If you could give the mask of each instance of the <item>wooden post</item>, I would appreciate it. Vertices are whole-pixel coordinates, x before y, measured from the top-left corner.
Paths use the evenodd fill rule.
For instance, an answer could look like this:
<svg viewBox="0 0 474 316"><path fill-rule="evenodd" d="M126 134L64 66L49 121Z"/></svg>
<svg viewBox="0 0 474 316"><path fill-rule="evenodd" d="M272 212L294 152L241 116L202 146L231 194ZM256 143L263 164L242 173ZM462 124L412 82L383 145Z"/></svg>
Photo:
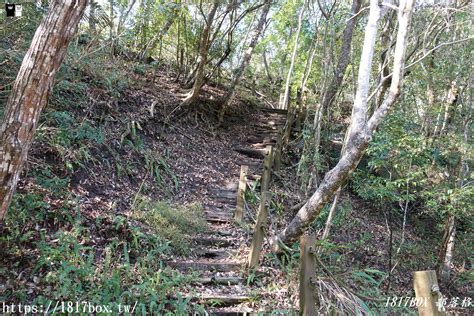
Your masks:
<svg viewBox="0 0 474 316"><path fill-rule="evenodd" d="M262 193L260 204L253 235L252 240L248 261L248 266L250 269L254 269L258 266L260 254L262 247L265 234L265 229L267 224L268 218L268 212L267 203L270 199L270 195L268 191Z"/></svg>
<svg viewBox="0 0 474 316"><path fill-rule="evenodd" d="M271 175L272 164L273 158L273 146L267 146L266 155L264 162L264 171L261 182L261 196L260 203L255 226L248 260L248 264L249 268L253 269L258 266L260 254L265 234L265 230L268 220L268 212L267 203L270 199L270 195L268 191Z"/></svg>
<svg viewBox="0 0 474 316"><path fill-rule="evenodd" d="M270 145L266 147L266 152L264 162L264 169L261 182L261 191L263 197L263 193L268 190L268 189L271 178L271 173L273 162L273 147Z"/></svg>
<svg viewBox="0 0 474 316"><path fill-rule="evenodd" d="M235 214L234 217L235 221L240 222L242 221L244 213L244 195L246 190L247 184L246 178L248 171L249 167L246 165L241 165L240 172L240 176L237 194L237 198Z"/></svg>
<svg viewBox="0 0 474 316"><path fill-rule="evenodd" d="M424 271L417 271L413 273L413 279L415 294L417 299L418 313L421 316L444 315L439 310L437 304L439 297L439 286L437 281L436 272L433 270L428 270Z"/></svg>
<svg viewBox="0 0 474 316"><path fill-rule="evenodd" d="M316 249L315 245L316 241L315 235L302 235L300 239L300 285L299 289L300 311L300 315L308 316L317 315L317 292L315 284L316 276Z"/></svg>
<svg viewBox="0 0 474 316"><path fill-rule="evenodd" d="M277 140L274 157L274 163L273 161L274 169L277 170L281 167L281 161L283 142L283 138L284 128L279 130Z"/></svg>
<svg viewBox="0 0 474 316"><path fill-rule="evenodd" d="M287 119L282 135L282 150L287 147L288 144L290 139L292 128L292 126L294 122L296 113L296 109L295 108L291 108L288 112Z"/></svg>

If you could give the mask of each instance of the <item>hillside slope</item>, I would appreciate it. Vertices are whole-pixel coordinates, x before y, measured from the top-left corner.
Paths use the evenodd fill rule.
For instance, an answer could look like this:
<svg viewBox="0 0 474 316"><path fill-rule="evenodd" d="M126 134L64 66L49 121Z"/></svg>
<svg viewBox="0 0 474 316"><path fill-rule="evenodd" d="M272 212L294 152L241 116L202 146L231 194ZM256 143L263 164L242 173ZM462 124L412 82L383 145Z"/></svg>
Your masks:
<svg viewBox="0 0 474 316"><path fill-rule="evenodd" d="M210 205L215 204L214 193L231 184L239 177L240 165L249 160L234 149L247 146L254 127L266 120L255 101L239 98L232 104L224 127L215 130L218 100L225 92L221 88L205 86L201 102L183 110L179 105L185 90L173 79L173 74L165 66L157 71L150 66L130 64L123 67L107 64L98 69L92 62L79 67L66 63L55 87L54 95L38 129L13 205L5 223L0 226L0 298L4 301L45 303L49 300L86 300L97 304L140 303L140 307L158 312L171 311L202 311L207 307L192 300L176 297L176 293L194 293L196 275L181 274L166 266L165 262L196 259L197 246L191 238L210 229L204 220ZM390 236L385 219L376 208L364 202L349 190L344 193L342 205L336 218L332 241L323 245L321 260L343 284L359 295L374 310L386 311L382 302L386 298L387 270ZM234 310L293 310L297 304L298 251L278 257L271 254L265 242L266 253L260 275L239 274L252 284L250 301ZM428 235L421 228L427 223L408 216L400 257L396 253L401 237L401 221L398 217L393 220L393 256L390 295L412 296L411 272L422 266L435 266L437 252L431 245L438 244L441 237ZM270 208L272 230L281 229L293 214L288 210L302 198L294 184L294 170L290 167L276 173L272 188L273 198ZM234 244L236 262L244 264L251 230L244 226L237 235L243 245ZM323 269L321 280L329 285L320 292L325 299L337 297L334 281ZM249 222L254 218L258 203L256 190L250 190L247 197ZM452 296L467 296L467 286L450 285L444 290ZM322 228L326 216L325 212L314 227ZM224 230L234 230L227 223ZM291 149L298 151L296 142Z"/></svg>

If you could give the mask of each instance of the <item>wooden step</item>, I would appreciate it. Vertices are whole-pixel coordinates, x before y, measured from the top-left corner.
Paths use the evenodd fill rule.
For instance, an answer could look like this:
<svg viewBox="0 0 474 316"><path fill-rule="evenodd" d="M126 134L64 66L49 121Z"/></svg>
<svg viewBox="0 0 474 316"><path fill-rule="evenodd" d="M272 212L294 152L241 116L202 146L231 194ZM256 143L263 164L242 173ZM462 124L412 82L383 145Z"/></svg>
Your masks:
<svg viewBox="0 0 474 316"><path fill-rule="evenodd" d="M231 236L234 234L230 231L226 231L220 230L220 227L219 230L210 230L210 232L214 233L212 234L216 234L222 236Z"/></svg>
<svg viewBox="0 0 474 316"><path fill-rule="evenodd" d="M259 126L254 128L254 131L261 132L273 132L277 133L278 132L278 128L275 126Z"/></svg>
<svg viewBox="0 0 474 316"><path fill-rule="evenodd" d="M222 238L208 237L194 237L193 240L197 243L203 245L217 247L225 247L234 245L234 243L238 242L235 240Z"/></svg>
<svg viewBox="0 0 474 316"><path fill-rule="evenodd" d="M219 198L232 199L236 199L236 190L228 189L212 189L209 191L212 196Z"/></svg>
<svg viewBox="0 0 474 316"><path fill-rule="evenodd" d="M234 218L230 217L223 218L210 215L208 216L206 216L206 221L209 223L232 223Z"/></svg>
<svg viewBox="0 0 474 316"><path fill-rule="evenodd" d="M261 118L269 123L261 124L255 124L255 126L272 126L280 128L283 128L285 125L287 121L287 117L286 115L278 117L277 117L269 115Z"/></svg>
<svg viewBox="0 0 474 316"><path fill-rule="evenodd" d="M247 159L249 158L243 158L241 159L237 159L235 162L236 164L241 165L246 165L250 167L259 167L263 166L263 162L260 160L252 160L254 161Z"/></svg>
<svg viewBox="0 0 474 316"><path fill-rule="evenodd" d="M201 271L226 272L236 272L240 270L242 264L235 262L223 262L201 261L168 261L167 265L181 271L186 271L190 270Z"/></svg>
<svg viewBox="0 0 474 316"><path fill-rule="evenodd" d="M229 182L225 184L224 185L223 189L228 190L234 191L236 192L238 188L238 182L237 180L239 179L234 180L236 181L230 182Z"/></svg>
<svg viewBox="0 0 474 316"><path fill-rule="evenodd" d="M199 297L200 302L206 304L211 304L214 306L227 306L240 304L248 301L252 298L250 296L244 295L210 294L204 294Z"/></svg>
<svg viewBox="0 0 474 316"><path fill-rule="evenodd" d="M229 223L233 222L233 212L229 210L228 211L217 208L212 208L214 209L208 209L204 211L205 217L207 222L214 223Z"/></svg>
<svg viewBox="0 0 474 316"><path fill-rule="evenodd" d="M261 136L271 137L272 139L277 137L278 135L278 130L273 130L267 129L263 130L255 131L255 133L249 135L252 136L259 137L257 136L263 137Z"/></svg>
<svg viewBox="0 0 474 316"><path fill-rule="evenodd" d="M225 211L228 212L233 213L233 209L234 211L237 202L229 199L225 199L217 201L212 201L216 204L207 204L203 205L204 210L215 210L221 212Z"/></svg>
<svg viewBox="0 0 474 316"><path fill-rule="evenodd" d="M263 143L268 144L270 145L275 143L275 140L269 137L255 136L251 136L246 139L247 144L248 143L254 144L257 143Z"/></svg>
<svg viewBox="0 0 474 316"><path fill-rule="evenodd" d="M238 277L228 276L212 276L214 277L210 277L198 278L195 282L195 283L206 284L210 284L229 285L234 285L241 284L245 283L246 279Z"/></svg>
<svg viewBox="0 0 474 316"><path fill-rule="evenodd" d="M242 154L252 158L263 159L265 158L265 155L267 151L266 149L261 149L247 148L238 147L234 148L234 150Z"/></svg>
<svg viewBox="0 0 474 316"><path fill-rule="evenodd" d="M204 209L204 214L207 215L212 216L225 218L234 216L233 215L233 208L227 208L211 207L213 208L208 208Z"/></svg>
<svg viewBox="0 0 474 316"><path fill-rule="evenodd" d="M261 107L258 109L262 112L270 113L275 114L287 114L288 112L288 110L286 109L278 109L265 107Z"/></svg>
<svg viewBox="0 0 474 316"><path fill-rule="evenodd" d="M250 144L250 148L255 149L264 149L269 145L275 144L273 143L267 143L263 142L265 143L254 143Z"/></svg>
<svg viewBox="0 0 474 316"><path fill-rule="evenodd" d="M235 251L231 251L222 249L204 249L199 251L198 252L198 256L204 258L219 260L226 259L232 256L234 252Z"/></svg>
<svg viewBox="0 0 474 316"><path fill-rule="evenodd" d="M270 311L265 313L259 312L236 311L234 311L219 310L219 308L213 308L212 310L208 311L209 315L212 316L257 316L266 315L270 315L273 313Z"/></svg>

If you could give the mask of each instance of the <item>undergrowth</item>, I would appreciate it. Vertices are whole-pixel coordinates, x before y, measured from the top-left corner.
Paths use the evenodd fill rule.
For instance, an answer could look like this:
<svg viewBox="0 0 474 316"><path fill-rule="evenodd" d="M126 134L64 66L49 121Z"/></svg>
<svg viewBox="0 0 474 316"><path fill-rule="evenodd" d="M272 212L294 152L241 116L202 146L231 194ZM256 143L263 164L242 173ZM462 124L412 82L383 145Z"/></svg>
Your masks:
<svg viewBox="0 0 474 316"><path fill-rule="evenodd" d="M179 180L169 163L167 154L145 137L145 131L131 127L128 138L120 140L120 132L117 128L127 118L120 107L133 109L133 105L124 104L124 96L131 83L127 68L107 62L105 52L87 52L79 45L70 45L67 57L60 70L47 108L43 111L28 160L28 164L5 220L0 226L0 302L47 305L52 301L88 302L93 305L109 306L116 314L119 305L135 306L135 314L185 314L204 311L201 306L179 295L195 276L182 274L163 263L171 257L189 251L189 234L205 230L201 208L198 204L180 206L167 202L155 202L157 194L170 197L179 187ZM97 190L99 183L85 183L83 179L120 184L122 205L97 210L83 209L92 198L87 190ZM2 67L0 86L7 87L0 94L0 118L6 103L9 89L22 60L18 50L1 50L0 55L5 58L8 67ZM127 201L137 193L143 194L134 207ZM104 195L108 192L97 192Z"/></svg>
<svg viewBox="0 0 474 316"><path fill-rule="evenodd" d="M49 183L48 187L37 185L27 193L19 192L15 197L0 234L0 249L2 265L0 272L0 278L5 285L0 292L0 300L7 302L16 302L48 305L50 301L60 301L89 302L93 305L107 306L116 312L119 305L136 305L136 310L142 314L153 313L198 311L201 307L176 294L192 280L193 276L186 276L164 265L164 258L173 254L174 244L179 245L183 251L186 233L203 227L201 222L194 217L199 211L198 206L190 206L192 216L184 216L189 209L184 207L173 208L167 203L150 203L141 202L135 217L143 220L154 229L150 231L134 224L125 216L101 215L94 217L83 217L75 200L70 197L67 188L68 179L60 179L43 175L42 184ZM20 265L23 270L19 275L16 271Z"/></svg>

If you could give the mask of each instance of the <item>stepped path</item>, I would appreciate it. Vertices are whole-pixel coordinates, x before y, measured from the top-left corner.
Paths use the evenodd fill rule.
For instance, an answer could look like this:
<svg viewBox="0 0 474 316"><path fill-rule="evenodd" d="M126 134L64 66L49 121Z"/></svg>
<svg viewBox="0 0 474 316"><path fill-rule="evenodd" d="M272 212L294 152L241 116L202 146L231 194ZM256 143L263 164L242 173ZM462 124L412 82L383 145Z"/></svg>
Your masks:
<svg viewBox="0 0 474 316"><path fill-rule="evenodd" d="M253 287L248 282L246 263L248 256L252 232L247 226L253 226L253 219L244 216L244 222L248 224L241 225L234 223L234 216L239 179L234 171L222 188L208 190L204 210L208 226L208 232L194 235L195 251L191 257L176 259L167 264L186 273L194 273L199 276L188 293L180 293L184 296L191 297L193 301L203 304L211 315L242 315L254 311L259 299L258 287ZM244 146L228 149L240 152L238 164L250 166L247 176L247 184L252 185L260 178L263 172L263 160L267 145L275 144L279 129L284 127L288 111L268 108L262 108L253 124L251 134L245 136L245 142Z"/></svg>

